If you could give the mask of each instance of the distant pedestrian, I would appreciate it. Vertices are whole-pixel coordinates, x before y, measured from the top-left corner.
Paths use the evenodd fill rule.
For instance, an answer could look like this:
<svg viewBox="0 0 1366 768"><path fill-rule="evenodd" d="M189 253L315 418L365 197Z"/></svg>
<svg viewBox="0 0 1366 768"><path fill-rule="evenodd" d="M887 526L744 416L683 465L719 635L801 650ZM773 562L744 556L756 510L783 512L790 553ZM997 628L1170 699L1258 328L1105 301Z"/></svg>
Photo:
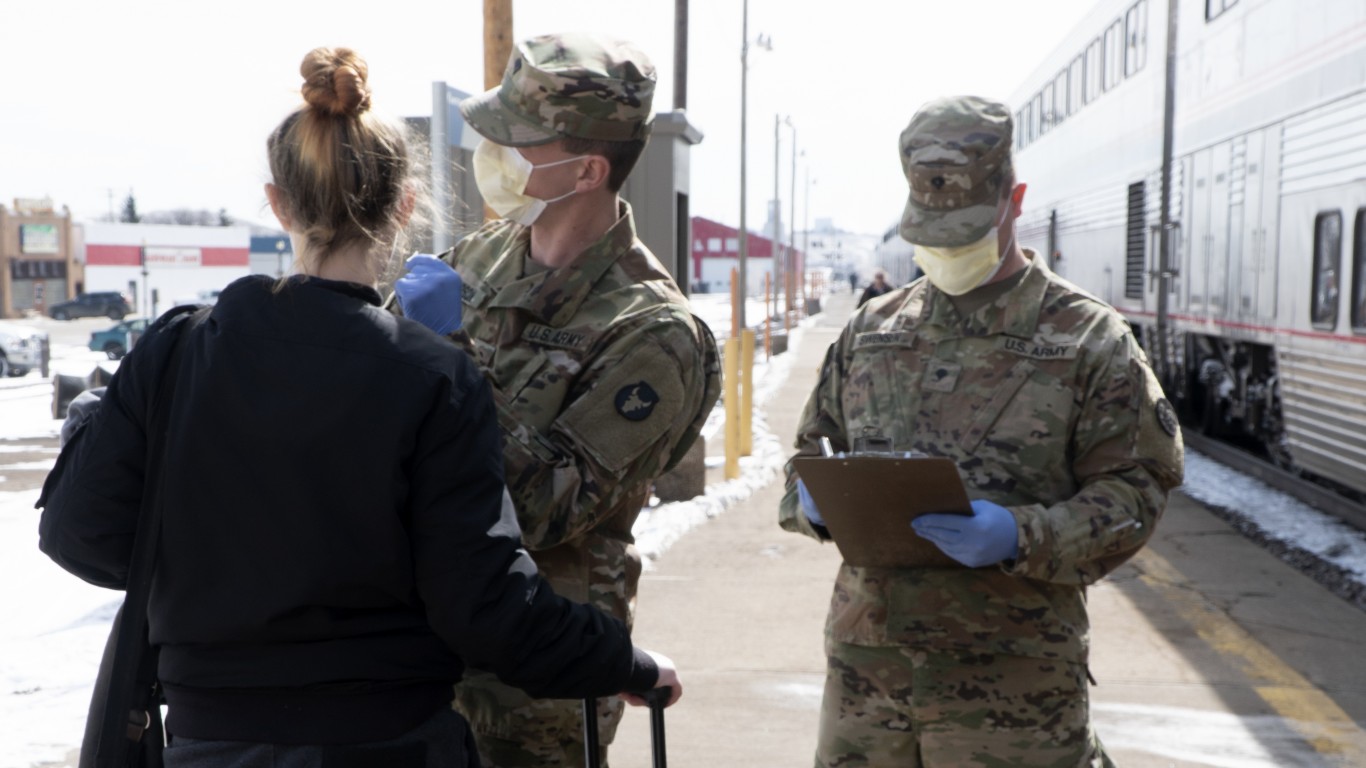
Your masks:
<svg viewBox="0 0 1366 768"><path fill-rule="evenodd" d="M1007 106L972 96L933 101L920 109L900 136L900 158L911 191L899 230L927 275L856 312L830 350L797 429L799 455L820 455L823 438L837 451L849 451L856 436L879 434L896 450L952 459L971 498L971 515L922 515L913 530L963 567L840 568L827 622L828 669L816 753L816 766L1112 766L1091 726L1087 688L1089 644L1085 589L1132 557L1151 538L1171 490L1182 482L1183 451L1178 423L1123 315L1052 274L1043 255L1019 246L1015 230L1026 190L1012 172L1012 114ZM788 489L779 509L782 528L824 540L830 538L819 509L789 465Z"/></svg>
<svg viewBox="0 0 1366 768"><path fill-rule="evenodd" d="M271 208L293 241L298 275L281 280L254 274L223 289L211 313L192 325L184 307L159 319L122 363L101 403L74 427L41 496L40 547L64 568L98 586L125 590L142 495L159 493L162 523L147 614L168 710L167 766L384 766L426 768L478 765L468 725L450 706L454 686L467 668L485 669L542 697L601 696L675 682L671 662L633 647L625 623L553 593L525 550L503 480L498 420L490 385L467 355L419 323L384 312L377 286L406 242L403 232L420 206L422 178L405 126L372 113L367 63L347 48L319 48L302 63L304 104L284 119L267 139L271 181L265 187ZM180 382L168 404L174 429L152 429L161 381ZM149 477L144 470L153 438L165 471Z"/></svg>
<svg viewBox="0 0 1366 768"><path fill-rule="evenodd" d="M881 296L891 291L892 287L887 283L885 272L879 271L875 273L873 281L865 289L861 296L857 306L861 307L871 299Z"/></svg>
<svg viewBox="0 0 1366 768"><path fill-rule="evenodd" d="M858 275L855 271L851 271L848 276L851 294L857 291Z"/></svg>

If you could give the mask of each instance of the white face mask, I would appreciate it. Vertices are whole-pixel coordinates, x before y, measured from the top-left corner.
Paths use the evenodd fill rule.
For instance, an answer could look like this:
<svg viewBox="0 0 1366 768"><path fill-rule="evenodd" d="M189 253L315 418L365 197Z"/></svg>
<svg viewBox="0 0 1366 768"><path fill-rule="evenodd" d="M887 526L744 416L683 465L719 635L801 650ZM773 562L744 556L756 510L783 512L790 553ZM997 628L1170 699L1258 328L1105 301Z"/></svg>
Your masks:
<svg viewBox="0 0 1366 768"><path fill-rule="evenodd" d="M935 247L916 244L913 258L933 285L944 293L955 296L962 295L988 282L997 274L1003 262L998 233L1000 225L1004 222L1011 203L1007 202L1007 208L985 236L977 241L963 246ZM1007 244L1007 250L1013 242L1013 232L1011 242Z"/></svg>
<svg viewBox="0 0 1366 768"><path fill-rule="evenodd" d="M582 159L584 155L538 165L534 165L514 148L498 144L482 139L474 151L473 161L477 186L487 205L501 217L509 219L524 226L530 226L541 214L550 203L557 202L575 194L576 189L547 201L526 195L524 191L533 170L560 165Z"/></svg>

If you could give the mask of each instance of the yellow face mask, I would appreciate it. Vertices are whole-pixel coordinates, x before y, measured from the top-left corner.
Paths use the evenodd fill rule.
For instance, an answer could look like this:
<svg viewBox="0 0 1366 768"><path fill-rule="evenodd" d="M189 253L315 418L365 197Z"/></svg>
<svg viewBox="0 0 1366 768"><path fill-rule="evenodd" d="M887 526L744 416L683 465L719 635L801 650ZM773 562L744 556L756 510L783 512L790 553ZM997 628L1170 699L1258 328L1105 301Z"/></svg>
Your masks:
<svg viewBox="0 0 1366 768"><path fill-rule="evenodd" d="M964 246L934 247L915 244L913 259L936 288L947 294L955 296L964 294L988 282L1000 270L1002 259L998 236L999 227L1006 217L1004 212L984 237Z"/></svg>

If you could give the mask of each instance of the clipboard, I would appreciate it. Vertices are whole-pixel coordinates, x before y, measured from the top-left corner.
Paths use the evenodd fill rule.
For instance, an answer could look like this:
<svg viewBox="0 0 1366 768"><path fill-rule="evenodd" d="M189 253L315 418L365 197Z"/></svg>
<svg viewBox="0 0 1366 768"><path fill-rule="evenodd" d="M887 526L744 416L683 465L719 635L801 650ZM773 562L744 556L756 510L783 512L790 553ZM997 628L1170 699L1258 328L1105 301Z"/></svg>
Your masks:
<svg viewBox="0 0 1366 768"><path fill-rule="evenodd" d="M940 513L972 515L970 501L954 461L943 457L922 457L902 458L888 456L808 457L795 457L792 465L811 495L845 562L852 566L899 568L965 568L929 541L916 534L909 524L923 514Z"/></svg>

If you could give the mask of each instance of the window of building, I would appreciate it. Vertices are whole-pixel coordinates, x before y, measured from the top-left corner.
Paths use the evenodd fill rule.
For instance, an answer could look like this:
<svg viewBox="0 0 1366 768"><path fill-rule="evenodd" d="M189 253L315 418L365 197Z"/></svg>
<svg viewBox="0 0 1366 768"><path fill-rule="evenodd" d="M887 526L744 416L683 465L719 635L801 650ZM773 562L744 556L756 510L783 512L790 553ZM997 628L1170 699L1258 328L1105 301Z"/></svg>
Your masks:
<svg viewBox="0 0 1366 768"><path fill-rule="evenodd" d="M1014 119L1014 145L1016 150L1020 150L1024 148L1026 144L1024 127L1026 123L1027 105L1017 112Z"/></svg>
<svg viewBox="0 0 1366 768"><path fill-rule="evenodd" d="M1354 331L1366 334L1366 208L1358 209L1355 217L1352 267L1353 273L1351 304L1351 324Z"/></svg>
<svg viewBox="0 0 1366 768"><path fill-rule="evenodd" d="M1107 91L1117 86L1123 78L1125 52L1123 22L1117 19L1105 32L1104 39L1103 89Z"/></svg>
<svg viewBox="0 0 1366 768"><path fill-rule="evenodd" d="M1146 63L1147 47L1147 0L1140 0L1126 12L1125 22L1126 42L1125 77L1132 76L1143 68Z"/></svg>
<svg viewBox="0 0 1366 768"><path fill-rule="evenodd" d="M1088 45L1085 54L1085 102L1089 104L1097 98L1101 92L1102 62L1102 49L1101 42L1098 37Z"/></svg>
<svg viewBox="0 0 1366 768"><path fill-rule="evenodd" d="M1069 90L1069 106L1068 111L1069 115L1080 111L1085 102L1084 55L1078 55L1071 64L1068 71L1070 85Z"/></svg>
<svg viewBox="0 0 1366 768"><path fill-rule="evenodd" d="M707 251L713 253L717 253L721 252L721 238L715 237L707 239Z"/></svg>
<svg viewBox="0 0 1366 768"><path fill-rule="evenodd" d="M1068 71L1064 68L1056 77L1053 84L1054 98L1052 108L1054 124L1062 123L1069 113L1068 108L1068 98L1069 88Z"/></svg>
<svg viewBox="0 0 1366 768"><path fill-rule="evenodd" d="M1313 276L1311 304L1311 322L1315 327L1330 330L1336 327L1340 289L1342 217L1338 211L1319 213L1315 221Z"/></svg>
<svg viewBox="0 0 1366 768"><path fill-rule="evenodd" d="M738 237L734 237L725 239L725 250L728 252L733 252L738 253L739 249L739 242Z"/></svg>
<svg viewBox="0 0 1366 768"><path fill-rule="evenodd" d="M1238 0L1206 0L1205 15L1207 21L1211 21L1219 16L1236 4Z"/></svg>

